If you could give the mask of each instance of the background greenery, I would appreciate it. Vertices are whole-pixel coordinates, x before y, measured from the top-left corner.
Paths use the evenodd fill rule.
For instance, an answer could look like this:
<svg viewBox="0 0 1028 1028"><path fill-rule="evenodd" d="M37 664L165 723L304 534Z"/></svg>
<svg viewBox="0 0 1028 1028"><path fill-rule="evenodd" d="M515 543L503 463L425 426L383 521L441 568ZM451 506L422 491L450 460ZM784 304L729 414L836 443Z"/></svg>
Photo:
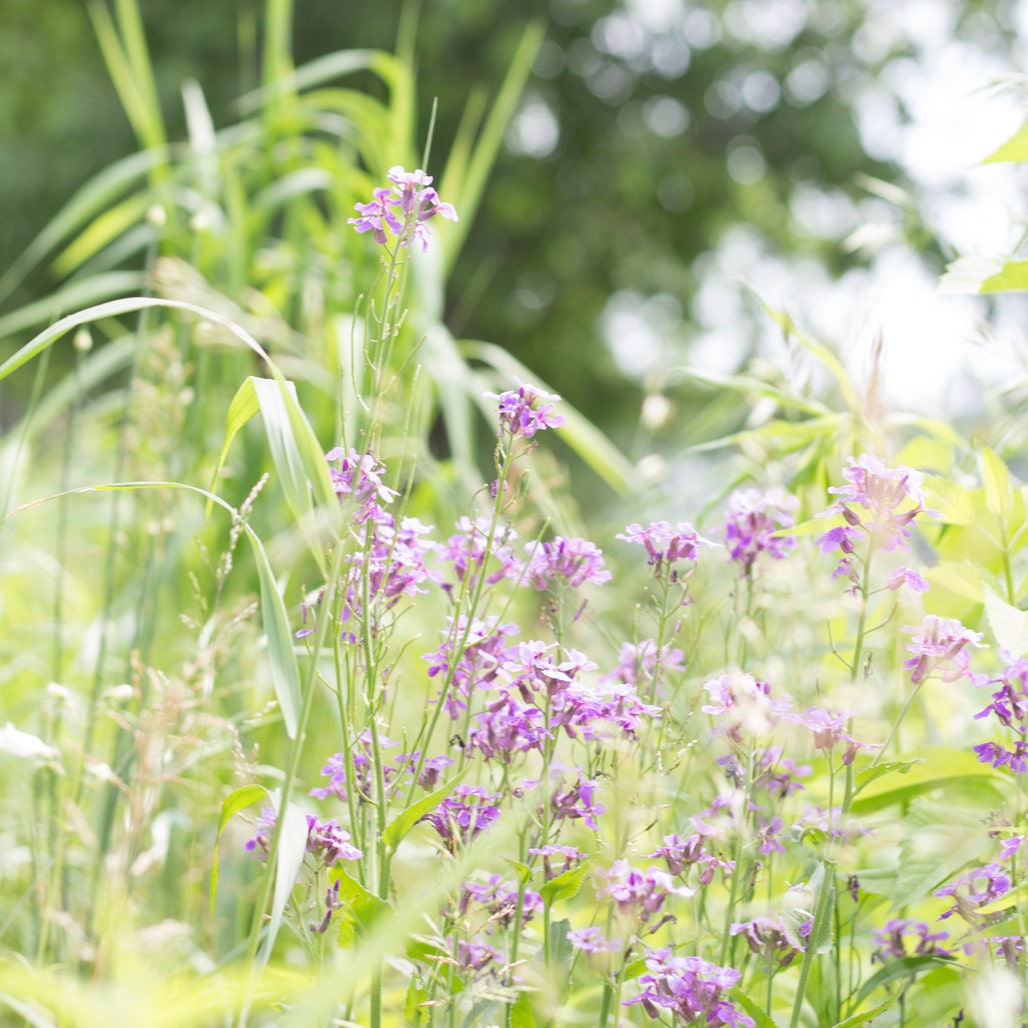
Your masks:
<svg viewBox="0 0 1028 1028"><path fill-rule="evenodd" d="M816 257L833 275L868 258L840 247L840 232L814 235L796 219L793 199L804 188L866 201L861 174L908 186L899 170L866 154L854 111L866 90L888 88L891 68L919 51L903 32L881 33L886 8L873 0L712 0L708 3L589 0L529 0L515 5L492 0L438 0L421 8L416 35L419 138L423 140L432 98L439 98L436 173L468 105L495 93L528 19L541 19L547 35L470 237L447 289L445 321L458 337L496 341L549 381L560 379L562 392L631 449L647 450L637 433L640 391L664 388L659 366L680 363L705 324L696 302L705 266L696 259L716 248L732 226L746 223L772 254ZM63 201L92 174L134 149L132 134L105 69L85 5L67 0L6 0L0 42L5 101L0 112L0 269L12 264ZM237 98L259 82L263 3L150 0L140 5L169 140L182 139L186 128L180 90L186 78L201 83L216 128L238 117ZM394 46L403 4L297 0L291 43L296 65L344 48ZM612 297L646 317L662 340L665 358L644 382L623 373L602 338L601 317ZM1012 0L944 4L958 37L990 54L1010 54L1015 10ZM679 411L670 442L715 433L737 416L733 407L715 417L706 396L678 383ZM62 275L44 262L3 306L8 310L49 293ZM928 260L939 264L931 233L911 218L902 226ZM382 90L369 74L352 84ZM21 404L7 393L7 412Z"/></svg>

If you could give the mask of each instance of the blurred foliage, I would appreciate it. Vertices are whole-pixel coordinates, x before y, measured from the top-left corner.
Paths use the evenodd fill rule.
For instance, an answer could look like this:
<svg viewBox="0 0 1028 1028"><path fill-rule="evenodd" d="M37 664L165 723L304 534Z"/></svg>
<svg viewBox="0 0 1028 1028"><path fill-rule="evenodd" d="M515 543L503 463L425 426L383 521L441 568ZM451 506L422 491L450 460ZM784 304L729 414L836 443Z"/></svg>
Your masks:
<svg viewBox="0 0 1028 1028"><path fill-rule="evenodd" d="M449 282L445 321L456 336L499 343L628 446L638 418L641 382L627 382L599 328L608 302L641 313L661 339L668 364L682 362L704 319L696 307L705 258L733 225L745 223L776 253L812 256L836 274L862 258L841 248L841 233L814 234L796 218L794 199L801 190L828 203L852 201L860 223L861 173L903 182L897 171L867 156L853 114L861 95L913 49L901 33L881 33L878 0L623 0L527 0L520 4L438 0L419 11L417 32L418 138L423 140L433 97L439 101L434 170L438 173L464 112L494 95L528 18L542 16L548 34L470 239ZM77 185L133 148L132 137L102 62L85 7L63 0L6 0L0 45L10 101L0 112L0 199L7 214L0 227L0 267L6 268ZM258 83L264 5L253 0L211 5L195 0L152 0L141 5L169 139L181 139L186 131L180 88L187 77L200 81L216 128L237 119L236 97ZM404 4L298 0L292 27L296 65L341 49L394 46ZM986 50L1002 50L1013 18L1013 0L950 4L959 35ZM674 441L727 431L739 408L713 413L692 385L679 385ZM6 311L53 290L55 272L43 268L5 306ZM370 73L354 84L382 92ZM658 363L647 389L663 389ZM932 241L921 234L915 242L929 252Z"/></svg>

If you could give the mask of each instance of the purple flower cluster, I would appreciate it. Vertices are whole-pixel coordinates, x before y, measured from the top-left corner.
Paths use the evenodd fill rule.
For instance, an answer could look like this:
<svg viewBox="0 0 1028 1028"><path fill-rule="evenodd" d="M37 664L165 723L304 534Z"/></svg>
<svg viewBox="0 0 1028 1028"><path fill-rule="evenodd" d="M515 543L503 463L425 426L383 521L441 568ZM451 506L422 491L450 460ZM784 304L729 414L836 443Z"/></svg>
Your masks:
<svg viewBox="0 0 1028 1028"><path fill-rule="evenodd" d="M608 870L597 869L596 874L599 883L596 891L597 899L609 899L613 901L620 914L641 924L648 922L653 915L660 913L669 896L675 895L689 899L696 890L676 885L672 876L660 868L653 865L645 871L632 868L625 859L619 859L614 862Z"/></svg>
<svg viewBox="0 0 1028 1028"><path fill-rule="evenodd" d="M544 591L555 583L577 588L587 582L602 584L612 579L611 573L604 568L602 551L586 539L557 536L554 540L546 542L533 542L525 545L528 556L526 575L538 591Z"/></svg>
<svg viewBox="0 0 1028 1028"><path fill-rule="evenodd" d="M798 499L782 490L763 492L756 489L734 491L729 500L729 508L724 525L725 538L730 560L739 564L742 577L750 576L758 556L764 552L774 559L782 559L797 545L794 537L780 534L781 529L792 527L795 523L791 512L798 506Z"/></svg>
<svg viewBox="0 0 1028 1028"><path fill-rule="evenodd" d="M904 626L902 631L913 636L906 649L915 655L904 663L904 667L911 671L911 683L918 684L929 677L936 677L946 682L953 682L963 677L970 679L974 684L980 686L986 684L988 680L986 676L973 673L970 668L970 653L968 647L984 647L982 634L968 629L955 619L946 619L930 614L925 616L921 626Z"/></svg>
<svg viewBox="0 0 1028 1028"><path fill-rule="evenodd" d="M438 555L441 560L450 564L458 583L464 583L468 576L484 569L487 559L497 562L500 566L489 573L485 584L492 586L504 579L523 580L523 563L513 556L512 544L517 540L517 533L507 525L498 525L493 528L488 519L462 517L456 524L457 532L438 548ZM446 583L443 588L452 593L454 586Z"/></svg>
<svg viewBox="0 0 1028 1028"><path fill-rule="evenodd" d="M706 841L717 835L708 825L699 818L692 818L692 824L695 830L692 835L684 839L676 832L663 837L664 845L649 855L650 858L661 857L665 860L669 873L676 876L683 874L693 867L698 868L698 881L701 886L710 885L719 869L728 878L734 871L734 861L725 861L706 850Z"/></svg>
<svg viewBox="0 0 1028 1028"><path fill-rule="evenodd" d="M306 818L307 830L306 851L315 857L322 867L331 867L343 860L359 860L363 855L362 851L352 845L350 835L334 820L322 822L316 816L308 814ZM271 807L264 807L257 818L257 834L244 845L247 852L256 852L262 861L269 852L271 834L277 822L277 812Z"/></svg>
<svg viewBox="0 0 1028 1028"><path fill-rule="evenodd" d="M1001 910L988 915L977 914L979 909L1006 895L1011 889L1011 880L1008 873L996 862L974 869L956 880L953 884L936 890L934 896L950 896L954 901L954 905L938 917L940 921L957 914L974 927L990 924L1002 919L1005 915Z"/></svg>
<svg viewBox="0 0 1028 1028"><path fill-rule="evenodd" d="M470 880L463 885L460 905L461 913L466 913L473 901L487 909L489 919L485 931L489 935L493 926L505 929L511 926L517 913L519 902L519 888L515 883L505 880L498 874L492 874L485 883ZM524 889L520 899L520 926L524 927L543 907L542 897L531 889Z"/></svg>
<svg viewBox="0 0 1028 1028"><path fill-rule="evenodd" d="M342 447L335 447L326 454L326 459L330 464L330 474L334 490L341 498L352 497L356 508L355 521L362 523L369 518L381 518L383 510L382 505L397 499L398 493L383 483L382 478L386 467L371 454L360 454L352 448L347 451Z"/></svg>
<svg viewBox="0 0 1028 1028"><path fill-rule="evenodd" d="M737 970L716 965L694 956L675 956L669 947L652 953L645 960L648 972L638 979L644 991L624 1005L641 1004L650 1018L663 1019L667 1012L687 1025L698 1022L706 1028L755 1028L755 1022L724 996L739 983L741 976Z"/></svg>
<svg viewBox="0 0 1028 1028"><path fill-rule="evenodd" d="M655 640L647 639L635 644L626 642L621 645L618 656L618 665L614 670L603 676L604 680L616 680L639 687L640 685L651 686L657 675L658 663L662 674L685 672L685 661L683 651L666 644L660 648L659 655Z"/></svg>
<svg viewBox="0 0 1028 1028"><path fill-rule="evenodd" d="M437 651L423 655L429 663L428 677L451 676L451 685L444 702L447 711L455 721L467 708L467 704L473 692L490 688L496 680L500 670L512 657L512 653L504 643L505 636L516 634L519 628L513 623L500 624L498 618L475 619L469 624L466 617L462 616L456 624L450 618L444 633L444 642ZM454 653L460 653L455 662Z"/></svg>
<svg viewBox="0 0 1028 1028"><path fill-rule="evenodd" d="M435 189L430 188L433 178L421 170L406 172L401 166L393 166L386 175L393 187L375 188L372 202L354 204L361 217L348 219L358 233L372 232L376 242L384 246L389 240L388 229L397 237L401 246L409 247L414 240L420 242L423 251L427 250L430 234L425 223L437 215L456 223L458 217L454 207L448 203L441 202Z"/></svg>
<svg viewBox="0 0 1028 1028"><path fill-rule="evenodd" d="M859 459L850 458L850 463L842 472L848 484L827 490L840 498L824 513L841 515L846 523L828 531L818 538L817 543L823 553L843 552L835 575L845 575L855 581L858 577L852 557L859 542L866 538L874 546L888 552L898 549L909 550L910 526L920 514L930 517L939 517L939 513L925 508L921 473L907 467L889 468L873 455L863 454Z"/></svg>
<svg viewBox="0 0 1028 1028"><path fill-rule="evenodd" d="M872 958L883 963L890 959L903 959L909 956L947 955L949 950L936 944L949 940L948 931L932 932L928 923L907 919L890 919L883 928L874 930L873 936L878 948ZM907 949L907 939L916 939L916 945L912 952Z"/></svg>
<svg viewBox="0 0 1028 1028"><path fill-rule="evenodd" d="M1002 677L991 684L998 684L999 688L992 695L992 702L975 715L975 719L983 719L991 714L1006 728L1015 734L1009 748L993 740L973 747L980 762L991 764L997 768L1007 766L1016 774L1024 774L1028 769L1028 659L1021 658L1004 669Z"/></svg>
<svg viewBox="0 0 1028 1028"><path fill-rule="evenodd" d="M729 932L732 936L742 935L752 952L761 956L766 963L773 962L781 969L790 965L797 954L802 951L789 936L781 919L773 916L760 916L749 921L731 924Z"/></svg>
<svg viewBox="0 0 1028 1028"><path fill-rule="evenodd" d="M500 815L500 810L495 804L500 798L500 794L491 794L485 787L460 784L454 790L453 794L442 801L438 807L420 820L431 823L450 852L455 853L464 845L491 825Z"/></svg>
<svg viewBox="0 0 1028 1028"><path fill-rule="evenodd" d="M518 382L518 388L498 394L486 393L486 397L498 400L500 430L512 440L516 438L531 439L539 432L562 426L566 419L561 415L553 413L553 405L561 399L559 395L546 393L534 386Z"/></svg>
<svg viewBox="0 0 1028 1028"><path fill-rule="evenodd" d="M679 522L674 528L665 521L656 521L645 527L637 523L627 525L625 533L616 534L616 538L635 544L642 545L647 551L649 566L653 567L655 576L661 579L666 573L670 582L678 581L682 573L674 566L685 560L695 565L698 560L701 548L710 548L718 545L701 537L689 523Z"/></svg>

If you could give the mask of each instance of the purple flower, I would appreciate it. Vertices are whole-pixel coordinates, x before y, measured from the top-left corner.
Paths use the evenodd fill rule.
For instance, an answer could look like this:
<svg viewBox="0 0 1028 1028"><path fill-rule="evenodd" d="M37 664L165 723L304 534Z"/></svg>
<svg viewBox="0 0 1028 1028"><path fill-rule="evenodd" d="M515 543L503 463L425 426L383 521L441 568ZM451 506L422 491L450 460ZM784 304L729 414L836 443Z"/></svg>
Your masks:
<svg viewBox="0 0 1028 1028"><path fill-rule="evenodd" d="M348 219L348 223L354 225L357 232L362 234L371 231L377 243L384 244L389 240L385 230L387 226L395 234L399 235L404 228L392 209L400 205L400 200L392 195L390 188L376 188L373 192L374 200L366 204L356 203L355 208L362 217Z"/></svg>
<svg viewBox="0 0 1028 1028"><path fill-rule="evenodd" d="M362 217L347 219L359 233L372 232L377 243L386 244L389 238L386 228L396 235L401 246L409 247L413 241L420 242L423 251L427 250L430 234L425 223L437 215L454 222L459 219L453 205L441 201L436 190L429 187L434 179L421 170L406 172L401 166L393 166L386 175L394 188L380 188L373 190L374 200L367 204L355 203L355 208ZM402 221L396 215L397 208L402 215Z"/></svg>
<svg viewBox="0 0 1028 1028"><path fill-rule="evenodd" d="M735 742L741 742L745 738L769 734L791 708L791 697L786 693L780 698L772 697L770 684L756 680L752 675L735 672L726 674L705 683L703 687L710 697L711 702L702 706L701 711L719 719L714 731L726 735Z"/></svg>
<svg viewBox="0 0 1028 1028"><path fill-rule="evenodd" d="M489 921L486 931L490 933L492 924L505 929L512 924L519 905L519 888L515 883L504 880L500 874L492 874L485 883L471 881L464 883L463 890L462 909L466 911L469 901L473 900L487 908L489 915ZM521 896L521 927L525 926L543 906L542 898L538 893L526 888Z"/></svg>
<svg viewBox="0 0 1028 1028"><path fill-rule="evenodd" d="M544 591L555 581L577 588L587 582L602 584L612 579L611 573L605 569L601 550L588 540L558 536L550 542L530 542L524 547L529 555L526 568L526 574L538 591Z"/></svg>
<svg viewBox="0 0 1028 1028"><path fill-rule="evenodd" d="M333 796L346 803L348 797L347 787L354 787L359 803L370 802L373 791L372 756L373 742L370 730L364 730L353 742L351 752L333 754L322 768L320 774L329 779L328 785L311 789L310 795L320 800ZM383 750L400 745L379 734L379 748ZM387 788L396 771L391 768L384 768L384 776Z"/></svg>
<svg viewBox="0 0 1028 1028"><path fill-rule="evenodd" d="M890 919L883 928L874 930L873 935L879 949L872 955L872 959L885 963L887 959L904 959L908 956L941 955L948 955L950 951L935 944L948 940L949 934L944 931L932 933L929 925L924 922L905 919ZM912 953L908 952L905 939L909 937L918 941Z"/></svg>
<svg viewBox="0 0 1028 1028"><path fill-rule="evenodd" d="M1009 748L993 741L973 746L980 762L992 764L996 768L1007 766L1015 773L1024 774L1028 769L1028 660L1022 658L1005 668L1002 677L992 683L1001 686L992 695L993 702L975 715L977 720L992 715L1006 728L1016 734Z"/></svg>
<svg viewBox="0 0 1028 1028"><path fill-rule="evenodd" d="M918 572L906 567L900 567L890 572L887 581L888 589L895 591L905 585L914 592L922 593L928 591L930 585Z"/></svg>
<svg viewBox="0 0 1028 1028"><path fill-rule="evenodd" d="M717 545L701 537L690 524L680 521L674 529L666 521L656 521L644 528L638 522L628 525L625 532L617 534L616 538L627 542L644 546L648 555L648 564L655 569L656 578L662 577L664 570L669 569L671 582L678 581L679 573L673 566L682 561L697 563L701 547L711 548Z"/></svg>
<svg viewBox="0 0 1028 1028"><path fill-rule="evenodd" d="M456 853L458 849L490 826L500 815L499 809L493 805L500 798L500 794L490 794L485 787L460 784L454 790L453 794L445 799L436 809L420 819L432 824L451 853Z"/></svg>
<svg viewBox="0 0 1028 1028"><path fill-rule="evenodd" d="M982 634L969 630L956 619L946 619L930 614L925 616L921 626L904 626L901 631L914 636L905 649L916 655L904 662L904 667L911 670L911 682L916 685L929 677L936 677L948 682L952 682L967 676L976 686L984 685L988 680L986 676L970 671L970 659L969 646L983 648Z"/></svg>
<svg viewBox="0 0 1028 1028"><path fill-rule="evenodd" d="M639 983L645 988L636 998L626 1001L625 1005L641 1004L650 1018L663 1019L667 1011L687 1025L698 1021L708 1028L754 1028L756 1022L723 996L737 985L741 977L740 972L713 964L693 956L675 956L669 947L650 954L645 961L649 973L640 976Z"/></svg>
<svg viewBox="0 0 1028 1028"><path fill-rule="evenodd" d="M780 969L787 967L802 950L796 946L795 941L790 939L781 918L769 916L761 916L746 922L731 924L729 931L731 936L743 935L752 953L763 956L764 961L774 961Z"/></svg>
<svg viewBox="0 0 1028 1028"><path fill-rule="evenodd" d="M606 812L605 805L595 798L599 788L599 783L590 779L579 778L575 784L564 790L555 789L551 797L550 806L554 820L582 820L585 825L595 831L599 830L595 819Z"/></svg>
<svg viewBox="0 0 1028 1028"><path fill-rule="evenodd" d="M711 883L719 868L728 876L734 871L734 862L723 860L707 852L704 846L706 839L713 837L713 832L701 821L694 819L694 824L699 830L684 840L677 832L664 837L664 845L647 856L651 858L663 856L670 874L677 876L694 866L699 869L698 881L700 885L705 886Z"/></svg>
<svg viewBox="0 0 1028 1028"><path fill-rule="evenodd" d="M545 740L552 737L543 724L545 714L537 707L523 703L508 693L504 693L488 705L486 710L476 715L479 726L470 733L469 748L480 750L486 760L496 759L500 763L509 765L517 754L535 750L542 751Z"/></svg>
<svg viewBox="0 0 1028 1028"><path fill-rule="evenodd" d="M517 538L517 534L510 526L498 525L493 528L488 518L479 518L474 521L467 517L463 517L455 524L459 534L452 535L445 544L438 547L438 557L452 565L458 583L463 583L469 574L484 567L487 559L498 562L500 566L491 572L485 581L489 585L493 585L505 578L523 581L523 564L513 556L512 544ZM443 585L448 592L452 592L453 585Z"/></svg>
<svg viewBox="0 0 1028 1028"><path fill-rule="evenodd" d="M320 822L314 815L306 815L308 830L307 851L319 857L324 866L329 867L333 866L341 860L359 860L363 855L362 851L350 844L350 834L341 828L335 820Z"/></svg>
<svg viewBox="0 0 1028 1028"><path fill-rule="evenodd" d="M805 788L798 779L812 775L811 765L797 765L789 758L783 756L782 747L769 747L760 753L753 785L754 790L766 790L773 798L782 800Z"/></svg>
<svg viewBox="0 0 1028 1028"><path fill-rule="evenodd" d="M360 455L352 447L348 451L341 447L335 447L326 454L326 460L335 466L329 468L333 489L341 497L352 496L356 506L355 521L362 523L369 518L378 518L383 514L381 505L390 503L398 496L397 492L384 484L382 480L386 466L371 454Z"/></svg>
<svg viewBox="0 0 1028 1028"><path fill-rule="evenodd" d="M490 965L503 965L503 954L494 947L488 944L474 940L466 940L460 939L457 946L457 966L462 972L477 975L484 971L495 971ZM452 938L447 938L447 948L452 951Z"/></svg>
<svg viewBox="0 0 1028 1028"><path fill-rule="evenodd" d="M548 882L558 875L570 870L574 865L584 859L585 854L573 846L551 844L541 847L534 847L529 849L529 853L536 856L543 856L544 878ZM563 859L563 866L558 869L554 867L553 857L559 857Z"/></svg>
<svg viewBox="0 0 1028 1028"><path fill-rule="evenodd" d="M814 737L814 745L816 749L832 750L841 742L847 743L842 764L847 765L852 763L859 749L873 748L873 744L861 742L853 738L845 729L851 715L845 712L831 712L819 707L813 706L802 712L790 714L789 720L806 728L812 732Z"/></svg>
<svg viewBox="0 0 1028 1028"><path fill-rule="evenodd" d="M599 869L595 872L599 882L596 892L597 899L612 899L621 914L645 923L655 914L660 912L669 896L689 898L695 895L695 890L676 885L672 876L660 868L653 865L644 872L633 868L624 859L618 859L606 871Z"/></svg>
<svg viewBox="0 0 1028 1028"><path fill-rule="evenodd" d="M594 687L573 682L554 696L551 728L563 727L568 736L573 739L581 737L589 742L619 734L634 741L645 719L662 717L662 708L642 702L633 686L622 683L611 683Z"/></svg>
<svg viewBox="0 0 1028 1028"><path fill-rule="evenodd" d="M923 508L922 474L907 467L889 468L871 454L863 454L859 459L850 458L850 463L842 472L848 484L827 490L840 498L825 513L841 514L848 525L866 535L875 545L888 552L899 548L909 549L909 525L922 513L930 517L939 517L939 513Z"/></svg>
<svg viewBox="0 0 1028 1028"><path fill-rule="evenodd" d="M794 519L791 513L798 505L798 499L782 490L762 491L755 489L734 491L729 501L729 509L724 526L726 544L730 560L740 565L740 572L743 577L749 576L760 553L765 552L774 559L782 559L797 545L794 537L777 534L779 529L793 527Z"/></svg>
<svg viewBox="0 0 1028 1028"><path fill-rule="evenodd" d="M562 399L558 395L546 393L534 386L519 383L517 389L506 391L500 394L486 393L486 397L498 400L500 430L513 438L531 439L540 431L559 427L565 423L564 417L553 413L553 404Z"/></svg>
<svg viewBox="0 0 1028 1028"><path fill-rule="evenodd" d="M1001 910L985 916L977 914L977 910L1004 896L1011 889L1011 879L1005 870L996 862L974 869L958 879L951 885L934 891L935 896L948 896L953 898L954 905L938 917L939 921L947 919L955 913L975 927L1001 920L1006 915Z"/></svg>
<svg viewBox="0 0 1028 1028"><path fill-rule="evenodd" d="M657 674L658 664L662 673L681 673L685 671L685 662L683 650L664 645L660 650L659 659L655 640L645 639L636 644L626 642L621 645L618 656L618 665L614 670L603 676L603 680L618 680L637 687L641 684L647 685L653 682Z"/></svg>
<svg viewBox="0 0 1028 1028"><path fill-rule="evenodd" d="M819 806L809 806L793 826L793 834L801 837L809 829L817 830L826 836L844 843L873 833L872 831L853 819L842 820L842 806L835 806L830 812Z"/></svg>
<svg viewBox="0 0 1028 1028"><path fill-rule="evenodd" d="M599 927L594 926L581 929L573 929L568 932L566 937L574 948L588 954L610 953L619 951L623 944L620 938L606 938Z"/></svg>
<svg viewBox="0 0 1028 1028"><path fill-rule="evenodd" d="M257 831L254 837L247 841L244 847L247 852L254 852L258 850L257 856L263 860L269 852L270 836L274 829L277 822L277 814L273 807L263 807L257 818L256 823Z"/></svg>

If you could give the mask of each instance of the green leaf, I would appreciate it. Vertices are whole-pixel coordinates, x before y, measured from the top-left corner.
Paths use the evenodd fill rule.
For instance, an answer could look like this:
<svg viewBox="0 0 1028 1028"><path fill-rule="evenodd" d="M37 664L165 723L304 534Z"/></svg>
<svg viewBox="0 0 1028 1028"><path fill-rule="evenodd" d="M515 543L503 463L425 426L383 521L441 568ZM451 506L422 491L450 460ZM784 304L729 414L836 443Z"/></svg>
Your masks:
<svg viewBox="0 0 1028 1028"><path fill-rule="evenodd" d="M756 1028L777 1028L775 1023L758 1003L741 990L734 989L729 992L730 1000L740 1006L754 1020Z"/></svg>
<svg viewBox="0 0 1028 1028"><path fill-rule="evenodd" d="M853 813L859 815L882 809L892 805L906 803L914 798L954 784L964 783L971 779L1000 783L1004 789L1008 788L1007 780L989 765L980 763L974 756L966 751L940 747L926 749L922 758L899 781L895 778L880 779L869 784L854 801L852 807Z"/></svg>
<svg viewBox="0 0 1028 1028"><path fill-rule="evenodd" d="M1004 519L1008 517L1011 508L1012 494L1009 472L1005 464L991 448L985 447L980 452L979 458L985 490L986 501L988 509L999 518Z"/></svg>
<svg viewBox="0 0 1028 1028"><path fill-rule="evenodd" d="M248 524L242 525L250 542L259 579L262 622L267 640L267 648L273 683L289 739L295 739L298 726L300 703L300 672L293 645L293 635L286 610L261 540Z"/></svg>
<svg viewBox="0 0 1028 1028"><path fill-rule="evenodd" d="M216 492L218 481L225 464L230 447L236 435L260 410L253 378L249 376L237 391L231 402L226 420L224 442L217 461L210 488L211 493ZM206 514L209 518L212 502L208 501Z"/></svg>
<svg viewBox="0 0 1028 1028"><path fill-rule="evenodd" d="M836 1023L832 1028L864 1028L871 1023L873 1018L884 1012L897 1003L903 991L898 989L894 994L874 1007L848 1017L842 1021Z"/></svg>
<svg viewBox="0 0 1028 1028"><path fill-rule="evenodd" d="M510 1021L511 1028L536 1028L536 1023L528 994L522 990L518 995L512 1009Z"/></svg>
<svg viewBox="0 0 1028 1028"><path fill-rule="evenodd" d="M471 769L469 764L465 769L438 789L413 804L394 818L384 829L383 839L388 851L394 852L401 841L421 819L430 813L450 795L455 787L467 776Z"/></svg>
<svg viewBox="0 0 1028 1028"><path fill-rule="evenodd" d="M864 982L854 1002L858 1006L877 989L897 980L909 980L920 973L935 969L941 964L949 964L953 962L951 958L938 955L909 956L908 957L891 961ZM852 1015L840 1024L865 1023L862 1021L854 1022ZM872 1013L868 1011L861 1014L864 1019ZM891 997L894 1001L898 996Z"/></svg>
<svg viewBox="0 0 1028 1028"><path fill-rule="evenodd" d="M578 891L588 867L588 861L582 861L577 867L571 868L556 876L539 888L539 893L547 904L551 904L559 900L572 898Z"/></svg>
<svg viewBox="0 0 1028 1028"><path fill-rule="evenodd" d="M219 855L218 842L222 833L229 822L236 814L259 800L268 798L267 789L254 783L235 790L227 796L223 802L213 851L210 884L209 910L212 921L215 913L216 898L219 875Z"/></svg>
<svg viewBox="0 0 1028 1028"><path fill-rule="evenodd" d="M393 914L392 907L384 900L369 891L342 867L338 865L331 869L330 876L333 883L339 882L339 896L346 904L343 920L340 925L340 944L343 945L344 936L349 939L355 939L363 934L367 934L381 917Z"/></svg>
<svg viewBox="0 0 1028 1028"><path fill-rule="evenodd" d="M925 576L932 587L947 591L976 603L983 603L985 598L980 569L968 561L958 562L943 562L925 571Z"/></svg>
<svg viewBox="0 0 1028 1028"><path fill-rule="evenodd" d="M960 258L949 264L939 283L939 290L944 294L988 294L1007 291L1028 291L1028 261L984 257Z"/></svg>
<svg viewBox="0 0 1028 1028"><path fill-rule="evenodd" d="M986 158L982 163L1017 162L1028 162L1028 125L1025 125L1012 137Z"/></svg>
<svg viewBox="0 0 1028 1028"><path fill-rule="evenodd" d="M1009 651L1016 660L1028 650L1028 613L1010 605L991 589L985 588L984 593L986 615L991 629L1001 650Z"/></svg>
<svg viewBox="0 0 1028 1028"><path fill-rule="evenodd" d="M906 775L914 765L921 764L922 760L916 760L884 762L874 766L863 769L856 774L856 787L854 795L859 795L862 790L876 780L888 774L897 773Z"/></svg>
<svg viewBox="0 0 1028 1028"><path fill-rule="evenodd" d="M1028 894L1028 881L1023 881L1000 898L984 906L975 908L976 916L986 916L1008 910L1018 905ZM997 930L997 934L1006 934L1002 932Z"/></svg>

